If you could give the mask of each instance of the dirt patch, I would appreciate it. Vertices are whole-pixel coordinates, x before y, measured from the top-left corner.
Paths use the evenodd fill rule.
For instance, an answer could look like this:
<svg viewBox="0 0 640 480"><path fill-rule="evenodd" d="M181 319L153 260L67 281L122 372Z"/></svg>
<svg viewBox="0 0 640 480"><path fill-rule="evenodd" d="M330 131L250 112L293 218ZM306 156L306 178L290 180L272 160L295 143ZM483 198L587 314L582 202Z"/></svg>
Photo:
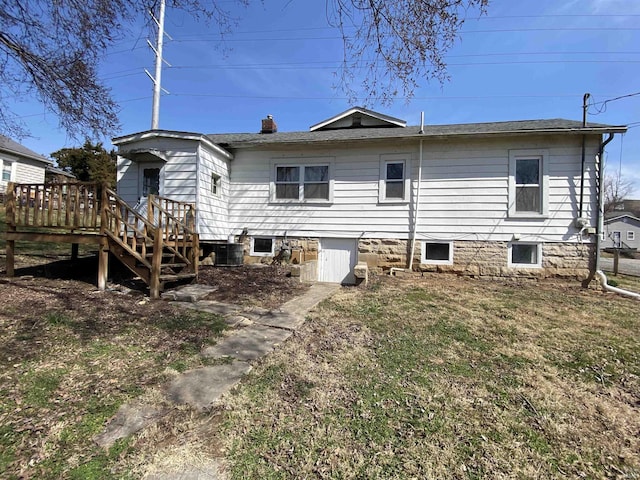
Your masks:
<svg viewBox="0 0 640 480"><path fill-rule="evenodd" d="M305 292L310 287L300 282L296 277L290 277L290 268L283 266L244 265L235 267L200 266L198 283L218 288L207 299L226 303L257 306L267 309L277 309L284 303ZM15 278L20 280L22 285L48 283L48 281L65 280L77 282L81 285L76 291L72 288L70 294L85 295L87 291L95 290L97 282L97 257L91 254L73 261L57 257L35 256L16 256L16 265ZM124 290L133 295L141 296L148 295L148 288L141 280L137 279L124 267L114 260L110 261L109 279L109 289ZM5 277L4 267L0 275L0 279ZM179 285L167 285L168 289L175 288ZM0 265L4 266L4 258L0 258Z"/></svg>
<svg viewBox="0 0 640 480"><path fill-rule="evenodd" d="M216 291L210 294L206 299L229 303L258 306L268 309L274 309L286 302L303 293L310 287L306 284L300 283L298 279L289 275L289 269L285 267L280 267L256 265L245 265L236 267L204 267L200 268L198 283L217 287Z"/></svg>

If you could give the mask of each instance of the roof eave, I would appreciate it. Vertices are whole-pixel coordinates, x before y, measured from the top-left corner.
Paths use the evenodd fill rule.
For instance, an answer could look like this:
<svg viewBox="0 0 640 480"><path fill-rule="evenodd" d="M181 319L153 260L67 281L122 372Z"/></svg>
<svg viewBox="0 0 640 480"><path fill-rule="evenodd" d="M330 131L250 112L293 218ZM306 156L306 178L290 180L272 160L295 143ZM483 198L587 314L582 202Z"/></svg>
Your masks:
<svg viewBox="0 0 640 480"><path fill-rule="evenodd" d="M314 139L283 140L274 142L249 141L231 142L227 143L228 148L236 149L278 145L296 145L363 142L397 140L435 139L440 140L444 140L452 138L489 138L505 136L541 135L558 134L581 135L600 135L606 133L624 133L628 130L626 126L608 126L606 127L597 127L557 129L559 128L541 129L519 130L475 132L463 132L439 133L429 134L428 132L405 135L374 137Z"/></svg>
<svg viewBox="0 0 640 480"><path fill-rule="evenodd" d="M233 155L223 148L209 140L207 136L199 133L175 131L163 130L150 130L119 137L114 137L112 140L112 144L119 147L126 144L153 138L168 138L200 142L217 152L229 160L233 160Z"/></svg>

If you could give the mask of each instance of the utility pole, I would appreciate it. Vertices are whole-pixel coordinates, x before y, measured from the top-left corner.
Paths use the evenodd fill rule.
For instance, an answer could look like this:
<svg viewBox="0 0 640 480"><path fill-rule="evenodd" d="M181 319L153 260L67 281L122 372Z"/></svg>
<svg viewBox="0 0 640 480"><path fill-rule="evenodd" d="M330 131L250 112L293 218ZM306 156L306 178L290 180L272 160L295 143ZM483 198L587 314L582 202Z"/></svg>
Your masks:
<svg viewBox="0 0 640 480"><path fill-rule="evenodd" d="M153 83L153 93L152 116L151 129L154 130L159 128L159 113L161 90L167 91L161 88L161 84L162 63L164 60L162 57L164 34L165 0L160 0L160 5L159 18L157 19L151 14L153 19L158 27L157 43L155 48L148 39L147 42L156 55L155 62L155 74L153 77L145 68L145 71L152 81ZM164 61L169 65L168 62Z"/></svg>

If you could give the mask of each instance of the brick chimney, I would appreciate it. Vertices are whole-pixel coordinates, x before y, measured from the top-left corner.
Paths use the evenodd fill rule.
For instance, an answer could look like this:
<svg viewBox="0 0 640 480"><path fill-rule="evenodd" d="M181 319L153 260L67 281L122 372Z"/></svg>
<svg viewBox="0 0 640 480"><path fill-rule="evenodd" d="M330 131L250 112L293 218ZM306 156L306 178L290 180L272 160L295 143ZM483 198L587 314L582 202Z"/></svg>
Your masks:
<svg viewBox="0 0 640 480"><path fill-rule="evenodd" d="M267 115L267 118L263 119L262 120L262 125L260 133L263 134L267 134L276 133L277 131L277 126L274 120L272 115Z"/></svg>

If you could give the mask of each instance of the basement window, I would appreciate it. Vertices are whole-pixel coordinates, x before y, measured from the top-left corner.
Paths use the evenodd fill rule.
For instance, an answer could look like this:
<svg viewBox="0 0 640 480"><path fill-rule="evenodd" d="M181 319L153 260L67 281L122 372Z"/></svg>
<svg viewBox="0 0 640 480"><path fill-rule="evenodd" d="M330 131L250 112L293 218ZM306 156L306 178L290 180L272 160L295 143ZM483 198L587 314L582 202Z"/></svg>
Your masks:
<svg viewBox="0 0 640 480"><path fill-rule="evenodd" d="M252 256L274 256L274 249L275 241L273 237L251 237L250 254Z"/></svg>
<svg viewBox="0 0 640 480"><path fill-rule="evenodd" d="M453 264L453 246L452 242L436 242L426 241L422 243L421 259L421 263L426 264L438 264L449 265Z"/></svg>
<svg viewBox="0 0 640 480"><path fill-rule="evenodd" d="M509 252L509 266L514 267L541 268L541 256L542 258L541 244L537 243L525 243L519 242L517 243L511 243L508 248Z"/></svg>

